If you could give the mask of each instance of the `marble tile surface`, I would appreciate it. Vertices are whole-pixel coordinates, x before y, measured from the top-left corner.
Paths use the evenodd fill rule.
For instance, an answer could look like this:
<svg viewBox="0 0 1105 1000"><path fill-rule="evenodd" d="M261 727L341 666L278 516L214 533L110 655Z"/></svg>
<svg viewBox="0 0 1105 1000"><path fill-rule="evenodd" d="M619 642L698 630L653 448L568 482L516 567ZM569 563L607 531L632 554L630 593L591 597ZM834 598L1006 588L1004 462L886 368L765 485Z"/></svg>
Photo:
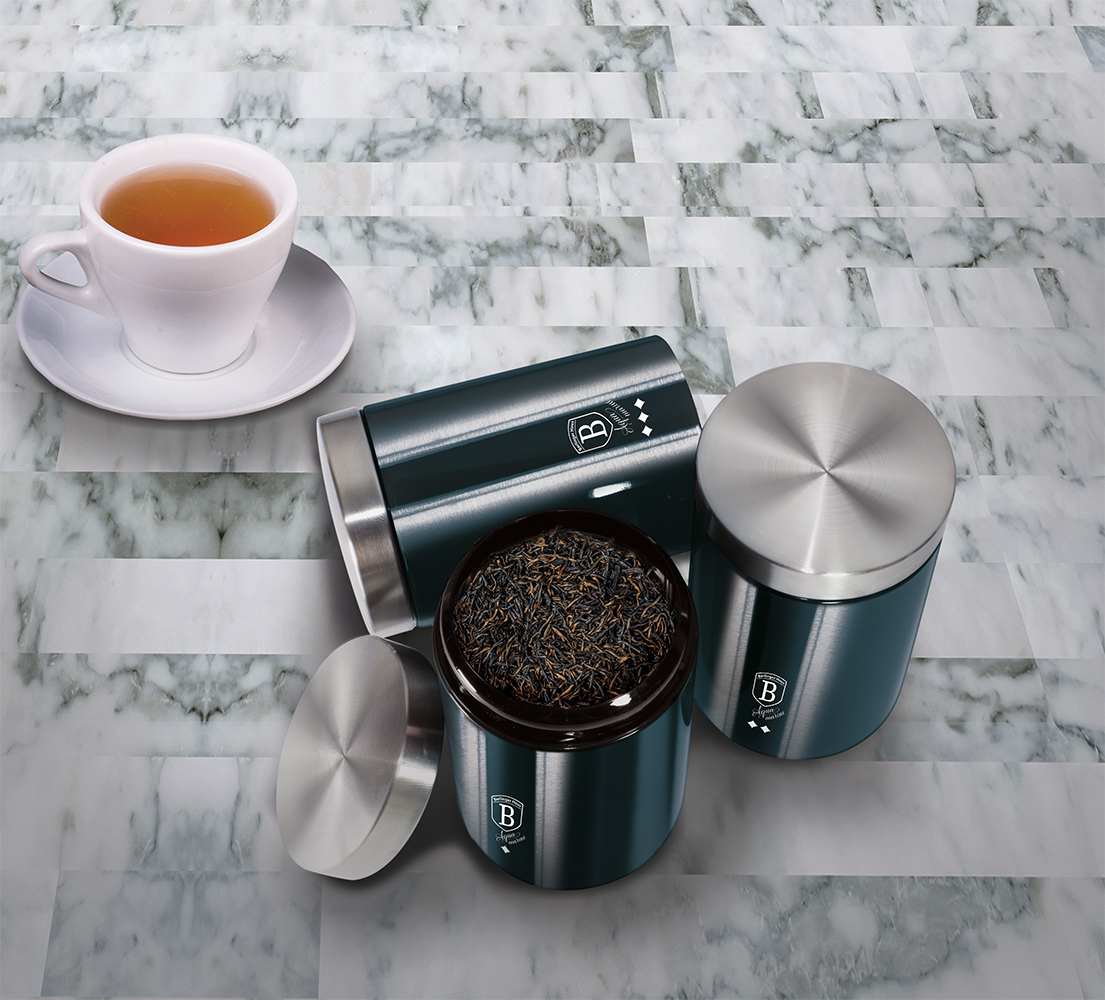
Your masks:
<svg viewBox="0 0 1105 1000"><path fill-rule="evenodd" d="M214 648L230 653L326 653L363 630L341 560L73 559L4 559L4 575L11 589L7 591L2 646L5 652L61 653L122 652L204 653Z"/></svg>
<svg viewBox="0 0 1105 1000"><path fill-rule="evenodd" d="M6 997L1105 997L1105 27L1099 0L0 0L0 995ZM667 843L636 874L573 894L533 889L504 875L465 834L447 751L421 827L386 870L359 883L303 873L284 850L275 814L275 770L290 718L309 679L332 648L363 630L330 521L314 434L318 415L652 335L663 337L680 361L703 420L734 385L772 366L823 359L868 367L906 386L937 416L952 445L958 485L908 674L894 710L876 733L843 754L820 761L777 761L737 748L695 710L684 809ZM354 298L358 319L353 350L324 383L275 409L219 421L150 421L101 411L56 389L23 355L15 325L19 247L35 233L78 226L78 184L91 161L126 141L183 130L228 135L259 144L289 164L301 193L296 241L331 264ZM426 652L427 629L403 638Z"/></svg>
<svg viewBox="0 0 1105 1000"><path fill-rule="evenodd" d="M99 995L303 997L318 993L321 878L301 872L275 873L65 871L59 876L42 988L43 996L80 996ZM116 960L122 948L132 957L127 963Z"/></svg>
<svg viewBox="0 0 1105 1000"><path fill-rule="evenodd" d="M40 994L58 879L57 870L21 871L5 868L0 874L0 931L3 935L5 957L0 977L0 989L6 997L31 996Z"/></svg>
<svg viewBox="0 0 1105 1000"><path fill-rule="evenodd" d="M543 992L546 985L562 996L648 995L658 978L686 995L898 996L921 995L1075 995L1082 989L1061 937L1047 933L1039 882L1033 880L846 878L715 876L653 876L640 874L617 886L589 891L583 908L576 897L543 899L539 923L528 917L535 900L525 886L458 876L405 875L390 878L359 893L339 884L324 887L324 948L320 992L327 996L432 995L439 977L448 976L455 995L505 997ZM413 928L436 927L440 950L427 960ZM481 969L464 957L493 949L500 959ZM458 920L459 912L488 912L486 921ZM912 927L907 914L928 916L922 927ZM672 935L664 931L673 924L688 927L688 933ZM1092 889L1071 904L1093 905Z"/></svg>

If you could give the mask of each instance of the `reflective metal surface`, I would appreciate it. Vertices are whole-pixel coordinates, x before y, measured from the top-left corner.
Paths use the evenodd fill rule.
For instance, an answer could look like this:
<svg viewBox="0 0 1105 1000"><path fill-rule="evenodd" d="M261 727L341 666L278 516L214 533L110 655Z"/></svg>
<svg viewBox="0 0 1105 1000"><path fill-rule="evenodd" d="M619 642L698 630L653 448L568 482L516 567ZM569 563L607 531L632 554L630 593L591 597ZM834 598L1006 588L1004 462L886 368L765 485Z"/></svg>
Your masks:
<svg viewBox="0 0 1105 1000"><path fill-rule="evenodd" d="M953 497L955 473L951 448L938 421L916 397L889 379L858 367L828 363L786 365L754 376L729 393L711 415L702 431L696 463L698 509L710 537L745 578L789 595L816 600L846 600L873 594L901 582L924 564L938 546Z"/></svg>
<svg viewBox="0 0 1105 1000"><path fill-rule="evenodd" d="M433 649L441 684L459 808L469 834L494 864L523 881L547 888L584 888L618 879L644 864L668 838L681 810L685 790L694 690L693 676L699 630L689 590L671 559L652 539L631 525L595 511L567 510L536 512L497 528L474 544L455 569L443 593L434 626ZM561 709L521 702L488 685L468 665L453 626L452 609L456 597L495 551L557 525L607 538L636 551L662 588L675 616L675 633L665 655L638 687L607 702L583 708Z"/></svg>
<svg viewBox="0 0 1105 1000"><path fill-rule="evenodd" d="M347 571L363 618L370 632L386 636L410 630L415 622L405 583L400 553L380 484L375 463L360 411L356 409L347 409L317 418L317 432L322 472L332 518Z"/></svg>
<svg viewBox="0 0 1105 1000"><path fill-rule="evenodd" d="M848 602L817 602L793 598L754 584L739 574L704 532L696 531L690 576L701 628L694 697L707 717L733 741L763 754L787 759L809 759L841 753L870 736L888 718L902 688L936 560L937 552L907 580L878 594Z"/></svg>
<svg viewBox="0 0 1105 1000"><path fill-rule="evenodd" d="M518 745L476 724L445 691L445 712L458 804L467 832L492 862L516 878L543 888L570 889L596 886L624 876L647 862L665 842L680 815L685 793L693 703L693 684L688 680L677 701L644 729L606 746L568 751L541 751Z"/></svg>
<svg viewBox="0 0 1105 1000"><path fill-rule="evenodd" d="M278 824L287 850L296 863L307 870L347 879L361 879L383 868L404 846L422 816L436 777L443 737L443 718L437 682L432 667L420 653L378 637L364 636L347 642L327 657L309 682L292 719L280 757L276 791Z"/></svg>
<svg viewBox="0 0 1105 1000"><path fill-rule="evenodd" d="M450 572L476 539L498 525L528 513L552 508L581 507L599 510L639 526L670 552L689 550L693 501L694 457L700 431L698 414L678 361L664 339L648 337L370 405L362 412L403 562L413 614L420 626L431 623Z"/></svg>
<svg viewBox="0 0 1105 1000"><path fill-rule="evenodd" d="M432 622L439 598L454 566L476 539L496 526L533 511L567 507L596 509L641 527L671 554L689 550L694 488L694 458L700 430L698 413L677 358L663 339L653 336L368 405L354 418L353 410L330 415L319 420L319 444L332 515L362 613L371 633L390 635Z"/></svg>

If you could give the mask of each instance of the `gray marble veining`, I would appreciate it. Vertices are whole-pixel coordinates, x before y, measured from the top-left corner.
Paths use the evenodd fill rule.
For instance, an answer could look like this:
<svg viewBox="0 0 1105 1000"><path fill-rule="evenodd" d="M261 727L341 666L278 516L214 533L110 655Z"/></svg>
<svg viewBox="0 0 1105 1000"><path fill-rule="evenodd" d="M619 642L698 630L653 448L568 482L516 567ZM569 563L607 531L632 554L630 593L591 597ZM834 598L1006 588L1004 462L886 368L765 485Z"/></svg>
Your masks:
<svg viewBox="0 0 1105 1000"><path fill-rule="evenodd" d="M173 473L143 474L97 472L59 473L8 475L0 488L0 543L6 556L126 558L338 558L338 553L320 476L299 474L259 476L227 473L199 475Z"/></svg>
<svg viewBox="0 0 1105 1000"><path fill-rule="evenodd" d="M596 905L583 910L561 895L542 904L543 918L536 928L525 916L533 902L523 886L495 885L493 897L500 905L483 924L456 919L458 912L487 909L490 889L472 879L405 876L363 894L328 885L323 899L335 914L335 961L323 973L320 986L325 995L418 995L433 987L417 956L420 945L407 929L429 922L448 929L443 936L456 994L502 997L547 986L560 995L649 995L649 984L662 968L683 994L785 996L899 995L899 984L910 983L923 994L968 992L981 987L981 971L1012 987L1028 972L1033 990L1069 993L1078 982L1028 929L1040 925L1044 887L1032 880L936 880L709 877L638 877L619 892L611 888L592 892ZM487 968L474 967L462 957L493 947L502 958ZM687 935L665 936L661 928L672 921L695 929ZM1025 933L1038 942L1030 957L1022 952ZM921 918L924 932L908 924L907 913Z"/></svg>
<svg viewBox="0 0 1105 1000"><path fill-rule="evenodd" d="M368 265L376 267L418 265L532 267L555 265L590 267L625 266L648 267L650 257L643 220L620 217L607 218L599 222L554 217L530 218L431 218L357 217L313 219L301 217L298 223L298 244L343 266Z"/></svg>
<svg viewBox="0 0 1105 1000"><path fill-rule="evenodd" d="M1045 473L1066 476L1105 476L1105 418L1099 398L1091 396L1051 397L996 397L973 397L960 403L961 409L981 469L990 476L1017 473L1032 475Z"/></svg>
<svg viewBox="0 0 1105 1000"><path fill-rule="evenodd" d="M303 996L318 993L321 890L318 878L300 873L257 873L171 872L151 874L73 871L59 877L42 996L137 995L173 996L191 992L204 996L229 995L265 997ZM130 962L119 964L115 958L123 947L133 956Z"/></svg>
<svg viewBox="0 0 1105 1000"><path fill-rule="evenodd" d="M1105 997L1105 97L1105 5L1095 0L0 0L0 953L0 996L442 997L599 996ZM307 680L335 645L363 631L331 528L314 436L317 415L651 335L673 347L703 420L733 386L768 367L811 360L858 364L900 382L936 415L952 446L958 483L912 661L894 712L873 736L832 760L782 763L737 749L696 712L684 809L668 842L642 870L611 885L571 894L535 891L491 867L462 831L447 753L422 826L389 868L361 884L322 879L297 870L279 839L274 790L278 753ZM123 142L183 130L227 135L262 145L290 165L300 192L298 242L327 261L350 290L359 320L351 353L322 385L274 409L221 421L152 421L104 412L61 393L22 354L15 325L19 247L36 232L76 227L79 180L94 159ZM426 651L425 629L402 638Z"/></svg>
<svg viewBox="0 0 1105 1000"><path fill-rule="evenodd" d="M20 653L3 677L3 756L64 754L76 757L147 756L179 756L278 757L290 715L322 656L196 654L64 654Z"/></svg>

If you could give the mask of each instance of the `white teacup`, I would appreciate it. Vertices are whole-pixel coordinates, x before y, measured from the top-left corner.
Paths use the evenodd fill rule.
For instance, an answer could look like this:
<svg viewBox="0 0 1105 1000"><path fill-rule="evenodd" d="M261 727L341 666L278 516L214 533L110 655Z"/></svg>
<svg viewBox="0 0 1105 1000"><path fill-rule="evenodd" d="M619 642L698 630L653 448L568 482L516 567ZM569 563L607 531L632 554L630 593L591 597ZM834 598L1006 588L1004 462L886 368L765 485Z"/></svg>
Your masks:
<svg viewBox="0 0 1105 1000"><path fill-rule="evenodd" d="M79 190L80 230L42 234L26 242L19 255L20 271L36 289L121 322L129 347L139 359L161 370L184 373L210 372L230 364L246 351L261 311L281 273L291 247L298 199L294 177L279 160L254 145L231 138L194 134L173 134L140 140L112 150L93 164L84 175ZM272 221L247 237L228 242L197 246L168 245L135 238L108 224L99 213L105 194L123 179L149 168L187 165L224 168L242 175L267 192L276 214ZM77 287L40 272L36 262L49 251L69 251L77 257L86 276L86 284Z"/></svg>

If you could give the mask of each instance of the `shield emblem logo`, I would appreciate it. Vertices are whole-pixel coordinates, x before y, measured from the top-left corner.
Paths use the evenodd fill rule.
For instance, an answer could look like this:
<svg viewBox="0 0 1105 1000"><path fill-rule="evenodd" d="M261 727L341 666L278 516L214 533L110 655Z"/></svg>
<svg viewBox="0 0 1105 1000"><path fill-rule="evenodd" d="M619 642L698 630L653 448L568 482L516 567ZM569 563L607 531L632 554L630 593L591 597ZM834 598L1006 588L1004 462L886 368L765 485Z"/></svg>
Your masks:
<svg viewBox="0 0 1105 1000"><path fill-rule="evenodd" d="M776 674L768 672L758 672L754 675L752 692L755 700L764 708L773 708L781 704L785 691L787 683L786 679Z"/></svg>
<svg viewBox="0 0 1105 1000"><path fill-rule="evenodd" d="M568 437L575 451L579 454L603 448L610 442L614 428L610 420L598 412L593 411L569 418L567 423Z"/></svg>
<svg viewBox="0 0 1105 1000"><path fill-rule="evenodd" d="M507 795L492 795L491 800L491 806L492 818L496 825L505 832L510 832L518 829L521 825L523 812L523 803L515 798Z"/></svg>

